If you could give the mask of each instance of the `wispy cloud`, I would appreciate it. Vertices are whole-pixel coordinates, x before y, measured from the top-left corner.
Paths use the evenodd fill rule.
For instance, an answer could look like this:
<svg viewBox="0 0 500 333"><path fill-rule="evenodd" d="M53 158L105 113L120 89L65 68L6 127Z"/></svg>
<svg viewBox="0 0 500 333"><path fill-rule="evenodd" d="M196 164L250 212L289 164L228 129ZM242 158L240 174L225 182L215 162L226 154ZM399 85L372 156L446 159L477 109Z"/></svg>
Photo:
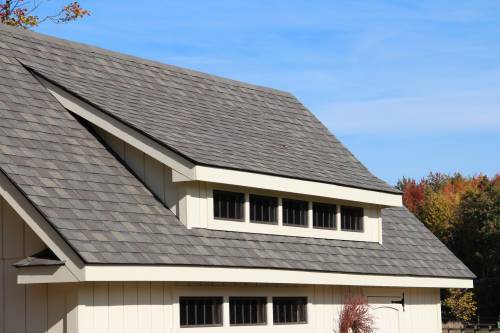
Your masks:
<svg viewBox="0 0 500 333"><path fill-rule="evenodd" d="M500 131L500 91L479 91L469 93L398 98L381 99L358 102L331 104L323 106L319 111L320 116L323 120L334 132L368 134L366 133L377 134L390 133L390 135L413 135L434 133L439 134L447 133L451 134L484 131Z"/></svg>

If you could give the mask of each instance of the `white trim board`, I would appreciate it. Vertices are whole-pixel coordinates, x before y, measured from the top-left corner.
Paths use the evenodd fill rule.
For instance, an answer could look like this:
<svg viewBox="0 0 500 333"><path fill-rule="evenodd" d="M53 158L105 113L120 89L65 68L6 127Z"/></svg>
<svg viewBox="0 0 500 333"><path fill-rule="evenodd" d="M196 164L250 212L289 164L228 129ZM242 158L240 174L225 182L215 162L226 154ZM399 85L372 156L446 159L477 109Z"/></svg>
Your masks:
<svg viewBox="0 0 500 333"><path fill-rule="evenodd" d="M49 266L27 267L17 267L17 283L20 284L55 283L61 283L78 282L75 276L71 273L67 267L63 265L64 266Z"/></svg>
<svg viewBox="0 0 500 333"><path fill-rule="evenodd" d="M311 196L322 197L355 202L359 202L385 206L394 206L398 207L402 206L402 195L400 194L381 192L362 189L325 183L295 179L277 176L212 167L202 166L195 166L195 179L201 181L213 183L229 184L238 186L301 194Z"/></svg>
<svg viewBox="0 0 500 333"><path fill-rule="evenodd" d="M183 157L125 124L50 82L40 76L34 74L47 89L65 108L100 128L162 163L172 169L174 182L201 181L257 188L337 199L374 204L384 206L402 206L402 195L394 193L389 193L318 182L269 175L252 172L233 170L215 167L195 165Z"/></svg>
<svg viewBox="0 0 500 333"><path fill-rule="evenodd" d="M353 274L302 271L267 269L235 268L206 267L202 266L138 266L116 265L87 265L85 269L85 281L149 281L182 282L243 283L301 284L306 285L332 285L386 287L414 287L437 288L473 288L473 283L472 279L397 276L385 275Z"/></svg>

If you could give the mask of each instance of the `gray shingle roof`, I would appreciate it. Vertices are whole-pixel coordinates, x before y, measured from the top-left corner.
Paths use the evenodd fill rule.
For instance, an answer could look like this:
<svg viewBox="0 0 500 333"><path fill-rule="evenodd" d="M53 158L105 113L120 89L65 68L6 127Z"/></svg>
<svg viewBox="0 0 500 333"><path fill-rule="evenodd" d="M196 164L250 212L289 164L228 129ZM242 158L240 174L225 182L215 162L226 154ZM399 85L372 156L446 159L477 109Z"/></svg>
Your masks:
<svg viewBox="0 0 500 333"><path fill-rule="evenodd" d="M384 244L242 233L199 229L186 229L169 209L164 207L84 126L59 104L19 62L46 63L69 70L61 59L76 58L63 61L70 64L75 76L96 77L113 68L100 67L99 63L114 64L115 71L124 75L133 70L132 61L148 76L155 72L161 85L167 81L160 72L160 65L150 68L143 62L135 62L128 57L111 62L112 54L91 53L90 48L49 42L35 34L15 31L0 27L0 169L26 196L85 262L91 264L139 264L196 265L234 267L259 267L316 271L470 278L474 275L405 208L389 208L383 210L383 230ZM109 81L109 86L118 91L122 86L119 76L109 74L115 81ZM217 84L212 89L219 90L217 78L210 81L208 76L203 85ZM79 62L93 64L83 75ZM109 90L110 97L106 107L112 108L114 90ZM59 79L64 76L58 68L50 72ZM255 88L255 99L260 100L261 88ZM61 61L45 60L48 54ZM161 67L161 71L169 72L171 67ZM154 102L145 96L144 103ZM264 95L272 93L267 90L262 90ZM126 106L116 101L121 108Z"/></svg>
<svg viewBox="0 0 500 333"><path fill-rule="evenodd" d="M8 49L8 55L16 58L32 69L163 144L197 164L251 171L389 192L398 192L394 188L374 176L329 132L327 128L291 94L272 89L255 86L108 51L27 32L19 32L4 28L0 30L3 50Z"/></svg>

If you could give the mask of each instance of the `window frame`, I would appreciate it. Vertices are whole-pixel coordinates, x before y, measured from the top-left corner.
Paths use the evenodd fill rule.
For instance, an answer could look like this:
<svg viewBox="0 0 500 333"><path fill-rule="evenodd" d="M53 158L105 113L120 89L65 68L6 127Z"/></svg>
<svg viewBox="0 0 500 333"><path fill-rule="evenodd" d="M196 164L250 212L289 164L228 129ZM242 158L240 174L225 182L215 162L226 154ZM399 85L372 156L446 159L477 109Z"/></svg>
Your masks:
<svg viewBox="0 0 500 333"><path fill-rule="evenodd" d="M180 296L179 299L179 328L202 327L222 327L224 324L224 298L221 296ZM219 323L207 324L188 324L182 325L182 309L183 308L182 303L183 301L198 300L207 300L210 299L221 301L215 304L218 308L219 318Z"/></svg>
<svg viewBox="0 0 500 333"><path fill-rule="evenodd" d="M285 198L283 197L281 201L282 202L281 207L282 211L281 215L282 217L282 225L288 227L297 227L308 228L310 223L309 218L309 201L305 200L295 199ZM287 202L303 203L305 208L303 216L304 218L304 224L294 224L285 222L285 202L289 201Z"/></svg>
<svg viewBox="0 0 500 333"><path fill-rule="evenodd" d="M252 223L260 224L273 225L278 225L279 216L278 212L279 208L279 201L278 197L274 196L257 194L249 193L249 222ZM274 220L270 221L263 221L252 219L253 210L252 207L252 198L263 199L267 200L268 199L274 200L274 206L270 206L274 211Z"/></svg>
<svg viewBox="0 0 500 333"><path fill-rule="evenodd" d="M273 325L301 325L308 324L309 315L308 310L308 297L306 296L278 296L276 297L272 297L272 305L273 321ZM278 300L294 300L292 299L299 300L304 300L303 307L303 311L304 319L303 321L289 322L291 321L285 322L278 322L276 321L277 319L275 315L276 311L275 310L275 301ZM297 318L298 320L298 315Z"/></svg>
<svg viewBox="0 0 500 333"><path fill-rule="evenodd" d="M213 206L213 210L212 215L214 220L234 221L241 222L245 222L245 192L231 191L225 190L213 189L212 192ZM241 214L241 218L219 217L215 216L216 210L216 192L221 193L236 195L240 195L242 196L242 200L239 204Z"/></svg>
<svg viewBox="0 0 500 333"><path fill-rule="evenodd" d="M268 304L268 300L267 296L229 296L228 298L229 310L229 326L267 326L268 322L267 309ZM233 308L231 302L237 300L235 301L242 300L263 300L263 304L261 304L263 307L263 311L262 315L263 319L263 322L259 323L234 323L236 324L231 323L232 318L232 314Z"/></svg>
<svg viewBox="0 0 500 333"><path fill-rule="evenodd" d="M349 232L364 233L365 229L365 211L364 207L354 206L345 205L341 205L340 208L340 230L343 232ZM348 229L343 227L343 218L344 216L343 211L344 209L355 210L360 210L362 215L358 216L360 219L359 225L360 223L360 229Z"/></svg>

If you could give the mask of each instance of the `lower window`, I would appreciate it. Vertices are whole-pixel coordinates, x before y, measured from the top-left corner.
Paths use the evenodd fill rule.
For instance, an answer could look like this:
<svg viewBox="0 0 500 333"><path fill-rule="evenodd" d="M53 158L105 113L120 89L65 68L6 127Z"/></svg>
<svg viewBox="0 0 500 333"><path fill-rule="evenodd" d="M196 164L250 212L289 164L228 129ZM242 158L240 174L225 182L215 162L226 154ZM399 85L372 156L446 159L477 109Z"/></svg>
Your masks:
<svg viewBox="0 0 500 333"><path fill-rule="evenodd" d="M266 305L267 301L266 297L230 297L229 301L230 305L230 325L261 325L266 324Z"/></svg>
<svg viewBox="0 0 500 333"><path fill-rule="evenodd" d="M307 323L307 297L273 297L273 320L274 324L288 324Z"/></svg>
<svg viewBox="0 0 500 333"><path fill-rule="evenodd" d="M180 311L180 327L193 326L218 326L222 325L222 309L223 297L180 297L179 301Z"/></svg>

